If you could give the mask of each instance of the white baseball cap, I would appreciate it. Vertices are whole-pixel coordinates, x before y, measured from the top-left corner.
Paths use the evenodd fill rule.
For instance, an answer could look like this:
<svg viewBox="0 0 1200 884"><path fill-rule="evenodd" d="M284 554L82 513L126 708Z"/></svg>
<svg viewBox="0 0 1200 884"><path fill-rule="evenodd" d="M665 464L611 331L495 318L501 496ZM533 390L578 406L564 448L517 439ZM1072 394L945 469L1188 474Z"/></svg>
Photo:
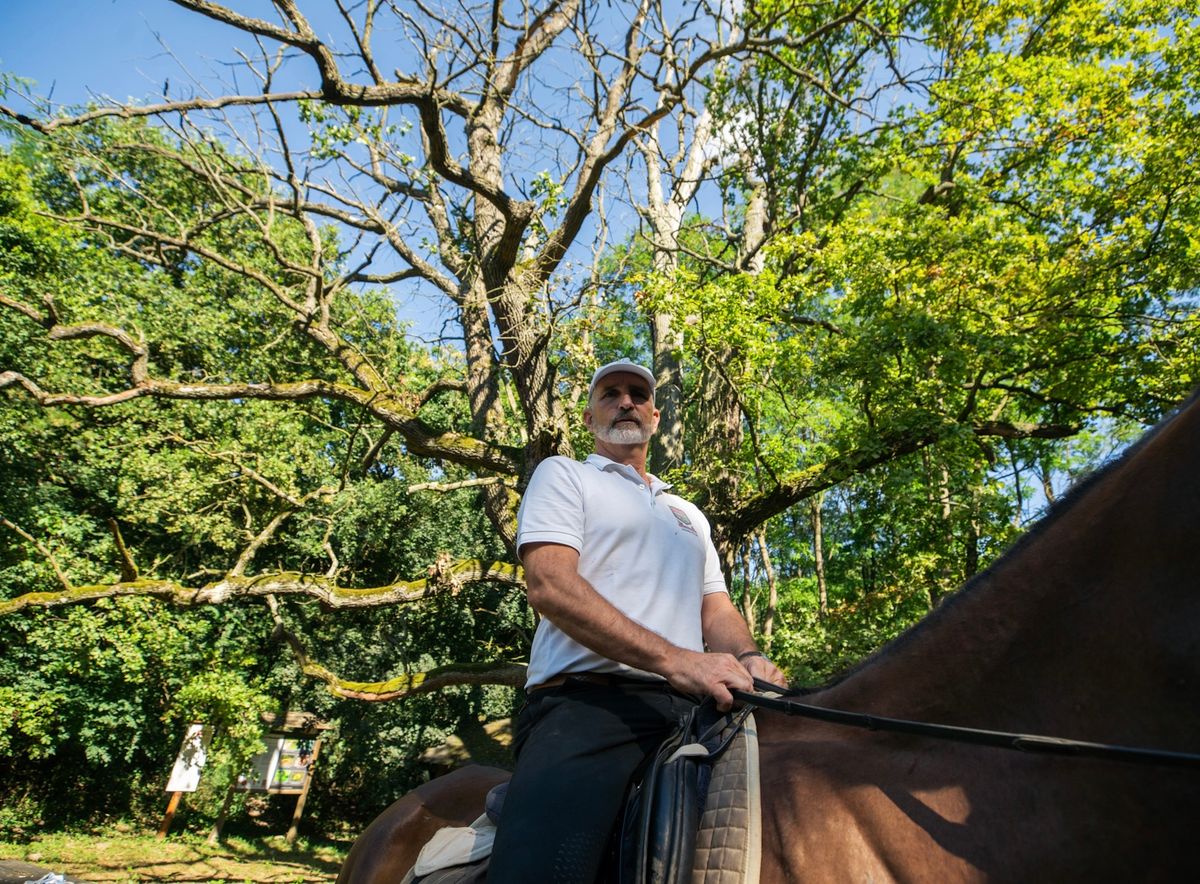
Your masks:
<svg viewBox="0 0 1200 884"><path fill-rule="evenodd" d="M620 372L625 372L633 374L645 380L649 385L651 397L653 397L656 385L654 375L650 370L627 359L621 359L602 366L595 371L590 382L588 393L590 399L598 382L609 374Z"/></svg>

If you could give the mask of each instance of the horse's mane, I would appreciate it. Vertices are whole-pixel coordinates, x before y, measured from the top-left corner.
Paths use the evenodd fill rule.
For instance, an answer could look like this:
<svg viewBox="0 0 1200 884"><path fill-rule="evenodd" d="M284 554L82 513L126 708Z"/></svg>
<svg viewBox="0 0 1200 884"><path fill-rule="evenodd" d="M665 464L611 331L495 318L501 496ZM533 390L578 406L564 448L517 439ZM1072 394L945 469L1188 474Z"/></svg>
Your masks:
<svg viewBox="0 0 1200 884"><path fill-rule="evenodd" d="M1137 457L1141 450L1177 418L1200 400L1200 388L1196 388L1186 400L1120 453L1076 480L1067 493L1054 502L1036 524L1015 541L1003 554L982 571L974 575L961 587L946 597L927 615L863 660L851 666L820 686L802 691L809 693L834 687L906 647L923 631L934 626L947 616L949 612L1009 559L1019 555L1031 544L1058 522L1072 512L1100 481Z"/></svg>

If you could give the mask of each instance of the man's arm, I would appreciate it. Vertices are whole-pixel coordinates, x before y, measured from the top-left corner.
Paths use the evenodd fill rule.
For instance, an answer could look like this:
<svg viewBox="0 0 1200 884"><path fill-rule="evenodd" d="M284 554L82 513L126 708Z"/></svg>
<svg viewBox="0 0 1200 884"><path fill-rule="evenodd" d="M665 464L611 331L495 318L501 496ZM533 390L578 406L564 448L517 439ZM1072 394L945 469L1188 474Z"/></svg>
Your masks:
<svg viewBox="0 0 1200 884"><path fill-rule="evenodd" d="M781 686L787 686L786 676L760 652L742 616L725 592L711 592L703 597L701 614L703 635L706 645L711 651L722 652L734 655L751 676Z"/></svg>
<svg viewBox="0 0 1200 884"><path fill-rule="evenodd" d="M748 691L754 688L747 668L729 653L704 653L683 649L630 619L604 598L578 572L579 553L571 547L553 543L530 543L523 546L521 552L530 604L571 638L602 656L664 677L673 688L685 693L712 696L720 709L728 709L732 703L731 687Z"/></svg>

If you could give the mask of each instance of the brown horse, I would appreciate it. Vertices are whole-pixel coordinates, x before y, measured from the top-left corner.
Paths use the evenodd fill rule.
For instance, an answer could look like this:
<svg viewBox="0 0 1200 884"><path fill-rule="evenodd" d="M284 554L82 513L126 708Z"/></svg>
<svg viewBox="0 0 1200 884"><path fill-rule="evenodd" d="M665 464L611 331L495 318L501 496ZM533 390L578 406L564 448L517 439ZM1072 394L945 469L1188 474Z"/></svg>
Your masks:
<svg viewBox="0 0 1200 884"><path fill-rule="evenodd" d="M461 768L417 788L389 806L356 840L339 874L338 884L398 884L415 862L422 846L438 830L447 826L465 826L481 815L485 796L492 787L510 778L508 771L478 765Z"/></svg>
<svg viewBox="0 0 1200 884"><path fill-rule="evenodd" d="M912 629L835 683L803 698L814 705L908 719L1187 752L1200 752L1200 405L1194 396L1177 415L1151 432L1126 456L1085 483L1012 550ZM1032 754L854 729L760 712L764 836L761 881L1200 881L1200 850L1195 846L1200 814L1200 773L1162 766ZM413 850L419 834L387 823L411 795L384 813L360 839L366 851ZM351 854L339 882L381 884L384 879L362 871ZM483 801L478 791L456 821L467 823ZM425 799L435 805L449 797L431 783Z"/></svg>

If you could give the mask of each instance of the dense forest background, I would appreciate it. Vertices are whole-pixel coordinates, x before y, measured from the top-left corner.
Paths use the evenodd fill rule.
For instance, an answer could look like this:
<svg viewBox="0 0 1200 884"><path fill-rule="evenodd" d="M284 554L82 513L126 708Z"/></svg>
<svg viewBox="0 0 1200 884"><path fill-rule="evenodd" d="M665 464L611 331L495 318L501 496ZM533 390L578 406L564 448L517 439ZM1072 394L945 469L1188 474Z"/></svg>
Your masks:
<svg viewBox="0 0 1200 884"><path fill-rule="evenodd" d="M1196 302L1200 257L1200 51L1196 8L1149 0L687 4L567 1L408 5L375 0L227 5L176 0L229 29L223 73L135 103L57 107L14 71L0 81L0 831L77 824L107 816L153 821L186 722L200 719L220 727L203 792L189 800L197 824L210 819L257 738L260 711L307 710L335 723L309 810L315 826L357 825L432 772L420 754L455 733L484 761L505 752L483 726L512 713L534 625L512 546L519 493L543 457L589 450L579 417L590 371L618 355L654 364L663 419L650 466L708 512L734 595L764 646L797 683L819 683L883 645L993 560L1073 483L1178 404L1200 378Z"/></svg>

